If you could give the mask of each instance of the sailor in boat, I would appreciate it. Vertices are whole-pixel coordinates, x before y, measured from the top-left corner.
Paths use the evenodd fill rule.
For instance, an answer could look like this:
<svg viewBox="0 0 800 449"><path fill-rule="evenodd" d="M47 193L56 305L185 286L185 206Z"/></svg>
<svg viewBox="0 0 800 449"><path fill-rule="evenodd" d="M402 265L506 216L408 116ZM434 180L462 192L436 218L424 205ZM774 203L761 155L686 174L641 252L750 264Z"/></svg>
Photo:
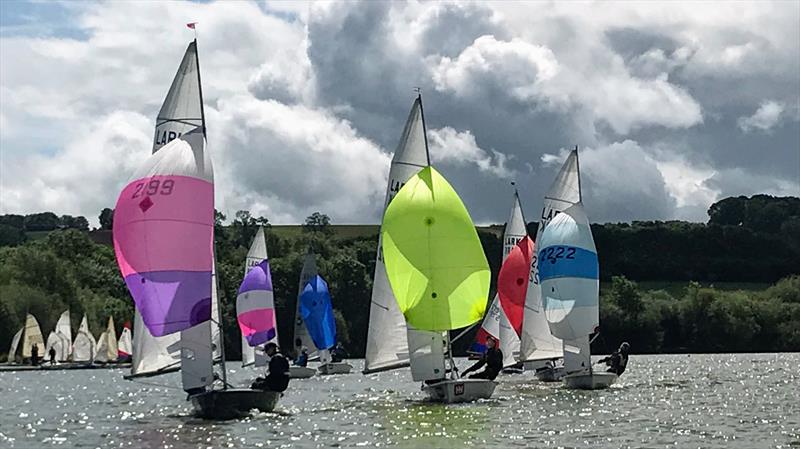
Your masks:
<svg viewBox="0 0 800 449"><path fill-rule="evenodd" d="M50 365L55 365L56 361L55 359L56 357L56 350L53 348L55 347L51 347L49 351L49 355Z"/></svg>
<svg viewBox="0 0 800 449"><path fill-rule="evenodd" d="M301 351L297 358L294 361L294 365L302 367L306 367L308 362L308 350L306 347L302 347Z"/></svg>
<svg viewBox="0 0 800 449"><path fill-rule="evenodd" d="M287 389L289 381L289 363L285 356L279 352L278 346L274 342L270 342L265 345L265 354L269 357L268 372L265 378L259 377L252 384L251 388L278 392L282 392Z"/></svg>
<svg viewBox="0 0 800 449"><path fill-rule="evenodd" d="M31 364L34 366L38 365L38 345L34 343L32 346L31 351Z"/></svg>
<svg viewBox="0 0 800 449"><path fill-rule="evenodd" d="M607 372L615 373L619 376L623 374L627 366L630 346L628 342L623 342L620 346L618 350L614 351L611 355L598 361L597 363L604 363L609 366Z"/></svg>
<svg viewBox="0 0 800 449"><path fill-rule="evenodd" d="M503 356L502 352L497 346L497 341L493 336L488 336L486 340L486 350L482 357L472 366L462 373L462 377L468 374L467 373L475 371L485 366L485 369L481 372L468 376L472 378L494 380L502 369L503 367Z"/></svg>
<svg viewBox="0 0 800 449"><path fill-rule="evenodd" d="M349 355L341 343L342 342L337 342L336 346L331 350L331 361L335 363L343 362L341 361Z"/></svg>

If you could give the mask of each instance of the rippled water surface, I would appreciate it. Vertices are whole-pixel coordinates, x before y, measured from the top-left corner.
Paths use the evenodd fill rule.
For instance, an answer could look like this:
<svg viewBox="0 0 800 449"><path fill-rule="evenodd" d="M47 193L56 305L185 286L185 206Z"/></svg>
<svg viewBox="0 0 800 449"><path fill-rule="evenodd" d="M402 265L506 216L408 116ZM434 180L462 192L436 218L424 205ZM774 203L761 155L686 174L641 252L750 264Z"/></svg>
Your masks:
<svg viewBox="0 0 800 449"><path fill-rule="evenodd" d="M427 403L407 369L363 377L360 373L293 381L275 413L262 413L240 421L208 422L191 417L191 406L180 389L178 373L146 380L147 384L122 380L122 370L102 370L0 373L0 447L18 448L59 447L142 448L271 447L315 448L320 447L398 447L402 448L561 447L800 448L800 354L738 354L732 355L633 356L621 382L608 390L588 392L566 390L559 384L540 384L528 374L499 377L501 383L491 400L471 404L447 406ZM257 372L229 363L229 377L234 384L247 385ZM351 361L359 370L363 361Z"/></svg>

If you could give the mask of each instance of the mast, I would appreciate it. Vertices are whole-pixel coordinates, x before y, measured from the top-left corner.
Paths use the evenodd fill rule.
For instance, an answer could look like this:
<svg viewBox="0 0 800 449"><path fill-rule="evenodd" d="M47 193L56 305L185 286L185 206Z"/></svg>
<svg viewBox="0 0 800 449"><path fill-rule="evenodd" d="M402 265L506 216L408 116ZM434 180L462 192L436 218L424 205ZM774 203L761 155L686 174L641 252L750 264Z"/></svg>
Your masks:
<svg viewBox="0 0 800 449"><path fill-rule="evenodd" d="M417 87L415 89L418 94L417 98L419 102L420 106L420 113L422 121L425 146L427 161L427 165L430 166L431 164L430 157L429 148L426 125L424 115L424 111L421 96L421 88Z"/></svg>
<svg viewBox="0 0 800 449"><path fill-rule="evenodd" d="M197 68L198 87L200 99L200 103L201 119L204 137L207 137L206 130L206 124L204 112L204 106L201 80L199 60L199 56L197 48L197 41L196 36L194 40L195 48L195 56Z"/></svg>
<svg viewBox="0 0 800 449"><path fill-rule="evenodd" d="M224 335L222 323L222 307L219 307L219 300L218 298L217 317L217 324L219 331L220 357L220 364L222 368L222 373L223 389L227 389L228 385L227 380L227 372L225 362L226 360L224 344ZM219 287L218 274L214 262L214 274L213 272L214 281L218 295L220 290ZM212 364L213 362L213 337L212 339ZM216 252L214 249L214 260L214 261Z"/></svg>
<svg viewBox="0 0 800 449"><path fill-rule="evenodd" d="M576 145L574 150L576 154L576 165L578 184L579 202L582 203L582 193L581 182L580 169L578 153L578 146Z"/></svg>
<svg viewBox="0 0 800 449"><path fill-rule="evenodd" d="M225 355L222 314L222 309L219 305L219 298L217 298L218 305L217 310L217 326L219 330L220 362L222 369L222 373L223 389L227 389L228 385L227 380L227 372L225 363L226 359ZM197 46L196 29L194 42L195 46L195 56L197 68L198 89L200 100L201 121L202 125L203 136L207 139L207 131L204 110L204 104L201 79L199 58L199 54ZM214 270L213 275L217 293L219 297L219 284L215 261L216 252L214 243L212 259L214 263ZM213 363L213 334L212 336L212 365Z"/></svg>
<svg viewBox="0 0 800 449"><path fill-rule="evenodd" d="M528 233L527 228L527 221L525 220L524 213L524 208L522 208L521 202L516 185L516 181L512 181L511 184L513 186L514 190L514 195L517 202L519 204L520 212L523 218L523 223L525 227L526 234Z"/></svg>

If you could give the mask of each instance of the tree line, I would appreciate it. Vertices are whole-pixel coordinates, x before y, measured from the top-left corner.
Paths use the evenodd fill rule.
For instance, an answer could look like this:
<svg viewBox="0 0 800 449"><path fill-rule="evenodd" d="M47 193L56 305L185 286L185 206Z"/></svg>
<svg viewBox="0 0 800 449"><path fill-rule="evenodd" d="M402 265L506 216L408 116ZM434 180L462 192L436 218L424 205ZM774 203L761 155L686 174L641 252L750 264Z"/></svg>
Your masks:
<svg viewBox="0 0 800 449"><path fill-rule="evenodd" d="M725 199L710 206L708 223L666 222L641 222L592 225L601 266L601 336L595 342L597 352L609 351L623 339L630 341L636 352L800 351L800 226L800 198L759 195ZM105 209L100 213L100 228L90 233L84 217L59 216L51 213L0 216L0 353L6 351L14 333L23 325L26 312L36 315L45 334L53 328L61 312L69 308L75 329L85 313L93 333L100 334L110 314L120 330L124 322L132 320L134 306L117 267L108 236L113 223L113 210ZM302 260L309 247L316 253L320 273L328 281L337 320L339 338L353 355L362 357L364 353L378 233L342 238L325 214L316 213L308 217L300 232L282 236L272 230L268 219L241 210L230 219L217 211L215 227L216 258L226 351L231 360L240 356L240 340L235 311L236 294L243 275L245 256L259 225L265 228L277 308L280 343L289 349ZM501 262L502 234L479 228L479 235L493 273L491 299ZM760 291L729 291L708 286L725 282L756 282L775 285ZM680 289L655 290L639 287L635 281L670 281L682 285ZM462 354L472 339L469 334L455 344L454 351ZM535 236L536 223L530 223L529 232Z"/></svg>

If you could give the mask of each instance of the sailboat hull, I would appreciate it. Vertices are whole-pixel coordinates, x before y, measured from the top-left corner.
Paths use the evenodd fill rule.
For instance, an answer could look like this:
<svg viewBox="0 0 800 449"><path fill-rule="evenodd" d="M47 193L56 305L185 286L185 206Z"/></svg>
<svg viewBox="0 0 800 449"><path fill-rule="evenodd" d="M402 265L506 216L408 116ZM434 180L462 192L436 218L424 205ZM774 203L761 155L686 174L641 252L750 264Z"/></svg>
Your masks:
<svg viewBox="0 0 800 449"><path fill-rule="evenodd" d="M563 380L567 388L574 389L591 390L604 389L609 387L617 380L618 376L614 373L602 372L592 372L594 373L582 374L570 374L565 376Z"/></svg>
<svg viewBox="0 0 800 449"><path fill-rule="evenodd" d="M250 389L228 389L224 390L214 390L190 396L189 399L194 407L196 416L205 419L223 420L240 418L249 415L250 411L254 409L263 412L269 412L273 410L282 394L278 392Z"/></svg>
<svg viewBox="0 0 800 449"><path fill-rule="evenodd" d="M305 367L299 366L290 366L289 377L293 379L304 379L312 377L317 372L312 368Z"/></svg>
<svg viewBox="0 0 800 449"><path fill-rule="evenodd" d="M552 367L547 367L541 368L536 370L535 375L536 379L543 382L559 382L565 377L566 373L565 367L559 366L554 368Z"/></svg>
<svg viewBox="0 0 800 449"><path fill-rule="evenodd" d="M352 371L352 366L346 363L342 362L329 362L318 367L319 373L323 375L338 374L348 374Z"/></svg>
<svg viewBox="0 0 800 449"><path fill-rule="evenodd" d="M446 380L430 385L423 386L423 391L427 393L431 401L446 403L452 403L471 402L480 399L486 399L490 398L498 384L497 382L485 379L456 379L452 380Z"/></svg>

